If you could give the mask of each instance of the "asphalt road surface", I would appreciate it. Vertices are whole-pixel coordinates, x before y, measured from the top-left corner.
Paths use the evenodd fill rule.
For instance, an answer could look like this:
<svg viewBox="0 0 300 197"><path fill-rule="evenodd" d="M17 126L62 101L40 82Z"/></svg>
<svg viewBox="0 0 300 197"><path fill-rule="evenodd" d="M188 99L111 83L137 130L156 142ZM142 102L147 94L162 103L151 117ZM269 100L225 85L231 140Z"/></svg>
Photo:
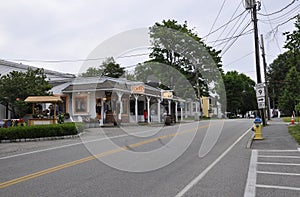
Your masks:
<svg viewBox="0 0 300 197"><path fill-rule="evenodd" d="M146 126L94 129L90 129L77 139L19 143L6 143L0 144L0 180L1 196L112 196L219 196L238 197L244 195L251 154L251 150L246 148L249 139L252 133L249 129L252 125L252 120L241 119L237 120L217 120L188 123L164 127L154 126Z"/></svg>

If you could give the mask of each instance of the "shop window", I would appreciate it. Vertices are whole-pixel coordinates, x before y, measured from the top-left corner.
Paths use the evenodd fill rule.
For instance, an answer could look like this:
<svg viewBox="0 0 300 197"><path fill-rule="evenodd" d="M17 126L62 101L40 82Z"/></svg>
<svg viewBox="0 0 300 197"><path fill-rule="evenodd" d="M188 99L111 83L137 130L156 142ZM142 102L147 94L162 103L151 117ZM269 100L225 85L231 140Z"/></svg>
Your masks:
<svg viewBox="0 0 300 197"><path fill-rule="evenodd" d="M87 109L88 104L87 100L87 96L77 96L73 99L75 100L74 105L74 109L75 113L87 113L88 110Z"/></svg>

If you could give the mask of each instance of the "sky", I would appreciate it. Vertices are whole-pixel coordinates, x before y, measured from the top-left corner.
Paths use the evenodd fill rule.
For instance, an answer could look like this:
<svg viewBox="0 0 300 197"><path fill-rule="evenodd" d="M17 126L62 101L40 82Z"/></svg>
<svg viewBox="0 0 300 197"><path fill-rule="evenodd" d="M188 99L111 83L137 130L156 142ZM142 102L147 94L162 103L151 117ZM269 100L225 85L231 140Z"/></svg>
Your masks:
<svg viewBox="0 0 300 197"><path fill-rule="evenodd" d="M182 24L187 20L188 27L198 34L206 44L218 50L222 50L221 54L224 71L236 70L243 73L256 80L254 48L253 24L249 22L251 18L249 11L245 11L244 0L183 0L176 1L166 0L112 0L108 1L98 0L12 0L8 1L0 0L0 59L16 62L62 72L78 74L82 67L84 59L90 57L91 52L100 45L101 46L117 36L136 29L148 28L158 22L170 19L175 20ZM258 32L264 36L266 59L269 65L280 54L284 52L283 46L286 38L281 33L294 30L294 21L285 22L300 12L300 1L296 0L292 5L281 11L280 10L292 2L294 0L261 0L261 8L258 12ZM134 65L147 59L147 55L132 56L146 53L145 47L129 49L124 49L120 47L118 51L120 56L115 57L116 62L129 69ZM245 34L235 39L226 39L240 34ZM124 40L119 39L118 42L127 42L124 36ZM279 11L279 12L269 16L264 15ZM237 18L226 25L231 18ZM99 54L100 58L104 57Z"/></svg>

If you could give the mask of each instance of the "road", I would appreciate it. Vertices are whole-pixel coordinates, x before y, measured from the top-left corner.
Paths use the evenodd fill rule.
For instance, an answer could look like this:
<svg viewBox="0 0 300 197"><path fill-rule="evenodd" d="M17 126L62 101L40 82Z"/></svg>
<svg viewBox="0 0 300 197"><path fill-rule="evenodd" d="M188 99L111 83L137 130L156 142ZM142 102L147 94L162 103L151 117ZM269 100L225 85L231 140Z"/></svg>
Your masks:
<svg viewBox="0 0 300 197"><path fill-rule="evenodd" d="M251 154L251 150L246 148L247 143L252 133L248 130L252 125L252 120L240 119L238 120L220 120L204 121L164 127L156 127L150 126L92 129L83 134L80 139L76 139L10 144L0 144L0 166L1 196L224 196L243 196L246 184Z"/></svg>

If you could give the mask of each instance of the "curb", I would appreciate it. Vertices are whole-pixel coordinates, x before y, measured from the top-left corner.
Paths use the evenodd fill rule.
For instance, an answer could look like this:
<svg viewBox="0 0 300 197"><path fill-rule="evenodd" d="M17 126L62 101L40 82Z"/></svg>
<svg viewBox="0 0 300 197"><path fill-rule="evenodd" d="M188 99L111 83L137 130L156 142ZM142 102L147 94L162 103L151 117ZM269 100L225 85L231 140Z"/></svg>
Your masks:
<svg viewBox="0 0 300 197"><path fill-rule="evenodd" d="M75 135L59 136L50 137L34 138L19 139L7 140L0 140L0 143L5 143L22 142L29 142L44 141L53 140L68 139L79 138L82 133Z"/></svg>
<svg viewBox="0 0 300 197"><path fill-rule="evenodd" d="M247 149L250 149L254 138L255 137L255 133L252 133L251 137L249 138L246 146ZM252 130L250 129L249 129L250 131Z"/></svg>

